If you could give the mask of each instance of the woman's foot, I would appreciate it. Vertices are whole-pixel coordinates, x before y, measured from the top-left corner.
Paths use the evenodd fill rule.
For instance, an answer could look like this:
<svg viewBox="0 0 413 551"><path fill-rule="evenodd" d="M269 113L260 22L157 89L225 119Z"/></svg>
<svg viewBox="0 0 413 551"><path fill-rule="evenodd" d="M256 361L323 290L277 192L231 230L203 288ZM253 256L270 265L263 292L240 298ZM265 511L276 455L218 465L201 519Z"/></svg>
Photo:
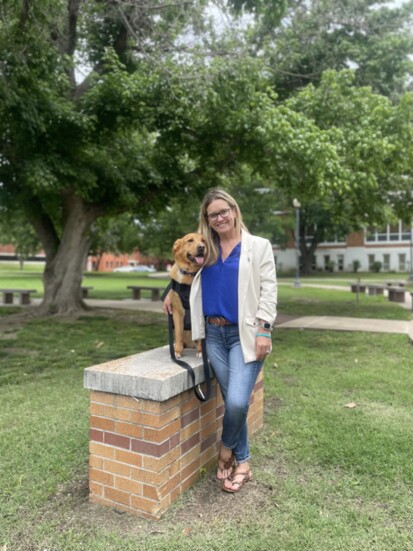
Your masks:
<svg viewBox="0 0 413 551"><path fill-rule="evenodd" d="M230 477L233 473L234 469L234 463L235 459L232 450L221 446L218 462L217 473L216 477L218 481L223 481Z"/></svg>
<svg viewBox="0 0 413 551"><path fill-rule="evenodd" d="M245 464L240 466L233 474L222 482L222 490L229 493L237 493L247 482L252 480L253 478L252 472L250 468L246 468Z"/></svg>

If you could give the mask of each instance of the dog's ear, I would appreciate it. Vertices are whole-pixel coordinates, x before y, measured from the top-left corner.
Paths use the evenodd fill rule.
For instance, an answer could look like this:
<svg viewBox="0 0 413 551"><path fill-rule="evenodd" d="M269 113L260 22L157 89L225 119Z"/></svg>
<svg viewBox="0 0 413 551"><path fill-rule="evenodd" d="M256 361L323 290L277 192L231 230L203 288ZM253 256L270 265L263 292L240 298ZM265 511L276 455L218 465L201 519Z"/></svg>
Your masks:
<svg viewBox="0 0 413 551"><path fill-rule="evenodd" d="M181 245L182 241L182 239L177 239L174 244L172 250L173 254L175 254L177 250Z"/></svg>

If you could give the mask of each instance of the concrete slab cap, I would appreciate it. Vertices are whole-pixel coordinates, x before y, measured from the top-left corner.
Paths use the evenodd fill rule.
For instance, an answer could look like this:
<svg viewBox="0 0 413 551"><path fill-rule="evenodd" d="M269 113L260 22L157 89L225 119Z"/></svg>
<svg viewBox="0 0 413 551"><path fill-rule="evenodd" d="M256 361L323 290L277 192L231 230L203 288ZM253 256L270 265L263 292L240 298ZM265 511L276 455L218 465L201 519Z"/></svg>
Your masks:
<svg viewBox="0 0 413 551"><path fill-rule="evenodd" d="M87 389L157 401L165 401L193 387L192 382L186 369L181 367L172 361L169 352L169 346L162 347L86 368L84 372L84 385ZM202 383L204 379L204 373L202 359L196 357L195 350L185 350L183 359L194 369L196 384Z"/></svg>

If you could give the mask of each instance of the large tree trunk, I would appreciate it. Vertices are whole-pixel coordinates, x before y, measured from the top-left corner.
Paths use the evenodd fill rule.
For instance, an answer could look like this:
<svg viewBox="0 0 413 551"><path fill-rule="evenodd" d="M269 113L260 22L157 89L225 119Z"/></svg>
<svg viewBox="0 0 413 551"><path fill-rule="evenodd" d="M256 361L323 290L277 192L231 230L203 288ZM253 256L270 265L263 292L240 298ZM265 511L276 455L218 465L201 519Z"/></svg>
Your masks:
<svg viewBox="0 0 413 551"><path fill-rule="evenodd" d="M54 240L55 246L46 250L46 264L43 277L44 287L44 298L39 311L43 315L58 314L64 315L75 314L88 308L82 299L81 290L81 285L85 263L90 246L89 233L90 227L96 217L85 205L81 199L73 196L66 198L65 209L67 216L65 217L62 237L60 241ZM49 235L49 244L54 239Z"/></svg>

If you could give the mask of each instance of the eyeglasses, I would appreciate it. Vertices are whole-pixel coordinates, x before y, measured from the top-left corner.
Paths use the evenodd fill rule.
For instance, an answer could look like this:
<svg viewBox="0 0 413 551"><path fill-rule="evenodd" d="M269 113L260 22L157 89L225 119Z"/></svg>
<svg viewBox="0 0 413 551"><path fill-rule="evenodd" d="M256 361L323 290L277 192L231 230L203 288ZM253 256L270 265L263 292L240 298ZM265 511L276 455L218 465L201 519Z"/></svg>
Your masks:
<svg viewBox="0 0 413 551"><path fill-rule="evenodd" d="M212 221L216 221L220 215L222 219L223 218L227 218L229 216L230 212L232 209L232 207L228 207L230 208L222 209L221 211L214 213L209 214L208 213L207 218Z"/></svg>

